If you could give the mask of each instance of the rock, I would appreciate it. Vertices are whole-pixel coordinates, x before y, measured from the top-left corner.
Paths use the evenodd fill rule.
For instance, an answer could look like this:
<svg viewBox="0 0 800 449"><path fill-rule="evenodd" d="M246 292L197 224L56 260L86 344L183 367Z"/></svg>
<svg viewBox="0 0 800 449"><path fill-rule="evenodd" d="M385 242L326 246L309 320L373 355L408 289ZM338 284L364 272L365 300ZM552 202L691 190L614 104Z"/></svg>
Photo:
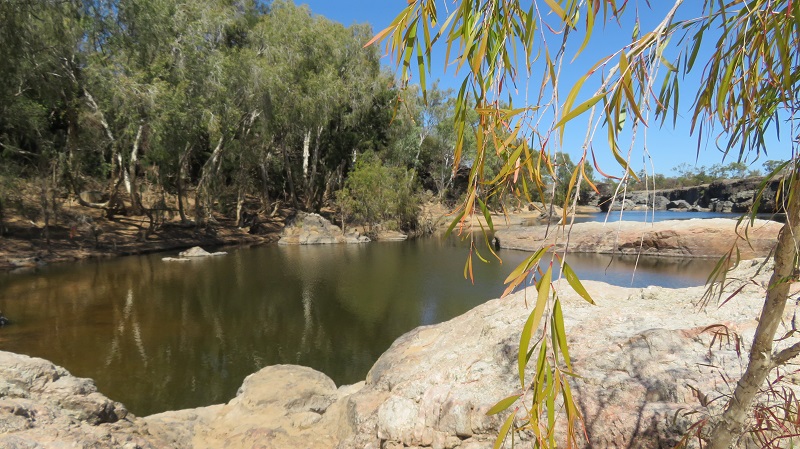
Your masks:
<svg viewBox="0 0 800 449"><path fill-rule="evenodd" d="M192 426L183 436L189 448L221 448L225 447L248 448L255 447L278 448L298 447L311 448L335 448L339 429L331 424L337 424L343 410L339 410L335 419L323 422L332 404L341 398L346 390L339 391L331 379L319 372L305 367L286 365L278 365L265 368L247 377L235 398L225 405L158 414L142 419L150 426L161 429L185 426L188 421Z"/></svg>
<svg viewBox="0 0 800 449"><path fill-rule="evenodd" d="M106 192L94 191L83 191L79 193L80 199L85 202L94 204L107 202L109 200L109 196Z"/></svg>
<svg viewBox="0 0 800 449"><path fill-rule="evenodd" d="M600 222L578 223L572 226L570 237L570 251L584 253L635 254L679 257L719 257L726 253L736 240L736 219L717 218L712 219L672 220L653 223L621 222L606 224ZM495 234L502 248L534 251L543 245L553 244L558 251L563 250L566 240L566 230L562 228L550 229L548 239L543 238L548 229L544 226L518 227L497 230ZM758 219L748 233L750 244L741 241L738 246L743 258L759 257L768 254L777 240L777 236L782 224Z"/></svg>
<svg viewBox="0 0 800 449"><path fill-rule="evenodd" d="M398 231L388 230L382 230L377 233L376 240L381 241L404 241L408 239L408 235L402 233Z"/></svg>
<svg viewBox="0 0 800 449"><path fill-rule="evenodd" d="M226 255L228 252L218 252L210 253L200 247L196 246L184 251L180 252L179 255L182 258L191 258L206 257Z"/></svg>
<svg viewBox="0 0 800 449"><path fill-rule="evenodd" d="M659 288L628 289L597 282L584 283L599 306L591 306L559 282L574 369L580 377L571 380L587 426L588 441L582 447L603 448L631 447L644 448L672 447L698 415L685 415L686 411L718 413L722 401L715 401L709 411L695 393L715 397L727 390L720 369L736 379L742 366L734 342L709 351L714 334L703 330L710 324L723 322L747 341L752 337L763 293L759 287L745 287L747 292L736 298L736 306L701 309L696 305L704 291L703 287L675 290ZM362 389L343 400L348 403L352 433L339 443L339 448L384 447L490 447L504 416L486 416L486 411L500 399L519 391L516 362L519 332L529 313L523 304L536 294L528 292L489 302L446 323L418 328L400 337L372 368ZM752 263L731 277L746 278L756 270ZM795 306L785 314L791 318Z"/></svg>
<svg viewBox="0 0 800 449"><path fill-rule="evenodd" d="M46 263L38 257L28 257L26 258L9 258L8 261L9 265L14 268L33 268L46 265Z"/></svg>
<svg viewBox="0 0 800 449"><path fill-rule="evenodd" d="M712 212L729 213L733 211L733 201L721 201L715 198L710 202L709 206L709 210Z"/></svg>
<svg viewBox="0 0 800 449"><path fill-rule="evenodd" d="M368 237L360 235L352 231L345 236L340 228L318 214L299 213L292 221L287 224L278 243L284 245L296 244L303 245L344 243L366 243L370 241Z"/></svg>
<svg viewBox="0 0 800 449"><path fill-rule="evenodd" d="M779 212L775 199L781 181L778 177L768 180L758 177L744 179L722 180L697 186L650 191L639 191L627 192L625 198L629 199L639 206L648 206L657 210L663 210L668 207L666 201L684 201L690 206L696 206L716 212L733 212L738 213L747 212L754 203L754 198L763 185L763 193L756 212L763 213L770 213ZM610 206L615 193L607 188L597 199L598 204L605 213ZM623 200L623 194L619 194L616 201ZM719 203L723 206L712 206L712 203Z"/></svg>
<svg viewBox="0 0 800 449"><path fill-rule="evenodd" d="M693 206L684 200L672 200L674 201L669 201L669 202L666 206L667 211L668 210L687 210L691 208Z"/></svg>
<svg viewBox="0 0 800 449"><path fill-rule="evenodd" d="M346 243L351 244L368 243L372 240L370 238L364 235L360 235L359 233L350 231L345 235L345 239Z"/></svg>
<svg viewBox="0 0 800 449"><path fill-rule="evenodd" d="M143 449L170 447L167 442L154 439L148 440L141 435L141 428L134 426L124 406L98 393L92 380L73 377L64 369L56 366L46 360L0 351L0 447L7 448L69 447L94 448L122 447L131 442Z"/></svg>
<svg viewBox="0 0 800 449"><path fill-rule="evenodd" d="M206 251L200 247L193 247L189 249L181 252L177 258L173 257L165 257L161 259L164 261L168 261L183 262L208 257L212 257L226 255L228 252L218 252L210 253Z"/></svg>
<svg viewBox="0 0 800 449"><path fill-rule="evenodd" d="M636 207L636 203L632 200L625 198L627 199L618 200L609 205L608 210L615 211L624 210L628 210L626 211L632 210Z"/></svg>

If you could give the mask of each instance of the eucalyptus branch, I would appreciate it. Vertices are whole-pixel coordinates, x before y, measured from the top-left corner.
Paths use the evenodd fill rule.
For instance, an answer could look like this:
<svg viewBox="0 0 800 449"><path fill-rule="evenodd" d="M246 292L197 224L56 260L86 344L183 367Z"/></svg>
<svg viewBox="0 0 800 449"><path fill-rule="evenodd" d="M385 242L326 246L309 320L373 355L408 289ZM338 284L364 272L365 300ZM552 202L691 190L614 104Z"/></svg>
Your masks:
<svg viewBox="0 0 800 449"><path fill-rule="evenodd" d="M800 354L800 341L791 346L782 350L772 356L772 367L774 368L783 365L792 359Z"/></svg>

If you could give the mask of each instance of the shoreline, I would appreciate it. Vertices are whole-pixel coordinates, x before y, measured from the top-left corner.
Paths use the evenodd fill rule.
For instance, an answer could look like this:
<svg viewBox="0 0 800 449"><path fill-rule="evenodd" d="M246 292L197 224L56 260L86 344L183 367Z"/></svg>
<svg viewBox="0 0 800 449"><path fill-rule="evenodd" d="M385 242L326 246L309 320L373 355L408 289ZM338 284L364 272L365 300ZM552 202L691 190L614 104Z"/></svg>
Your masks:
<svg viewBox="0 0 800 449"><path fill-rule="evenodd" d="M0 240L0 272L13 272L19 269L25 269L48 265L94 259L105 259L135 255L141 255L185 249L195 246L209 247L228 246L255 246L276 242L279 238L280 230L283 224L269 223L273 229L263 234L249 234L246 228L239 228L220 221L217 225L208 228L204 234L198 234L194 226L189 227L169 222L147 239L143 241L130 227L123 226L101 235L97 244L85 235L70 238L70 229L62 227L53 227L49 248L44 238L25 238L36 232L37 228L32 225L23 230L18 227Z"/></svg>

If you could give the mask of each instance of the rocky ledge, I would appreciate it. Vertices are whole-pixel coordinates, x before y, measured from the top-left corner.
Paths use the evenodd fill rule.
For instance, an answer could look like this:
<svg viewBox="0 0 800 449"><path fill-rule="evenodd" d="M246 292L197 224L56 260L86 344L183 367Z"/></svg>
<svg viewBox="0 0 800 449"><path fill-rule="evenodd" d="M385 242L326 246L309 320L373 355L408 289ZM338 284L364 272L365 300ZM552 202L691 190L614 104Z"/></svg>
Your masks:
<svg viewBox="0 0 800 449"><path fill-rule="evenodd" d="M611 223L593 222L575 224L572 228L557 226L517 226L495 232L496 242L501 248L533 251L544 245L555 245L556 249L563 250L568 241L570 251L582 253L629 254L654 255L665 257L719 257L727 253L735 242L743 258L765 257L775 244L782 223L764 220L756 220L752 228L748 230L749 243L737 238L737 220L717 218L712 219L672 220L652 223L630 222L615 222ZM741 228L739 234L745 235Z"/></svg>
<svg viewBox="0 0 800 449"><path fill-rule="evenodd" d="M742 179L720 180L697 186L647 191L633 191L616 195L606 184L602 190L603 194L595 196L590 202L599 206L602 211L615 210L668 210L702 212L700 211L745 213L755 206L758 213L774 213L779 211L779 206L776 201L776 194L781 188L781 178L766 179L760 177ZM756 203L756 198L763 185L763 191L760 200Z"/></svg>
<svg viewBox="0 0 800 449"><path fill-rule="evenodd" d="M47 361L0 351L0 447L12 449L55 447L102 448L375 448L490 448L505 415L486 417L486 411L500 399L519 391L516 363L520 331L530 311L532 291L521 291L503 299L493 300L445 323L417 328L400 337L373 366L364 382L339 388L325 375L303 366L269 366L246 378L236 397L226 404L171 412L140 418L127 414L123 406L99 394L90 380L76 378ZM561 294L574 371L580 376L571 380L589 438L581 446L597 449L625 447L650 448L671 447L694 420L718 413L724 400L710 400L730 393L730 380L740 377L747 348L751 340L771 263L748 261L731 273L728 291L742 287L741 293L723 307L698 305L705 289L621 288L598 282L584 283L598 305L589 305L560 282L556 284ZM798 341L796 334L777 343L780 349ZM797 306L790 306L785 323L790 323ZM724 324L724 328L708 327L716 323Z"/></svg>

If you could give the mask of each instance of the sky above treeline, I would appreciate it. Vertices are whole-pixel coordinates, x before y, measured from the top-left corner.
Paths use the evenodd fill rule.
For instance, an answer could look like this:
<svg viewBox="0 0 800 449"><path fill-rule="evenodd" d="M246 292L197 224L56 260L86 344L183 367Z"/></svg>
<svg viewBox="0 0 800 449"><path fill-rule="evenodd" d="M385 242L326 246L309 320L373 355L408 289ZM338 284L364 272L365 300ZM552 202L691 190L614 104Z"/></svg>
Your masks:
<svg viewBox="0 0 800 449"><path fill-rule="evenodd" d="M696 77L688 77L681 83L681 99L676 127L668 119L663 128L653 122L645 129L641 129L635 145L630 148L626 147L627 140L620 140L621 150L631 153L629 159L633 170L659 173L670 176L675 174L673 168L684 163L698 167L736 161L738 154L734 150L723 160L723 153L717 148L713 133L698 146L698 135L690 135L691 108L699 77L699 71ZM294 0L301 4L307 4L313 12L346 25L368 22L376 33L387 27L407 4L407 0ZM562 79L565 87L559 96L564 99L573 83L602 57L612 54L631 40L632 22L618 24L609 24L595 31L590 44L576 60L564 68ZM457 90L466 74L463 70L457 73L453 66L445 67L445 42L441 40L432 54L432 72L427 76L429 85L438 78L440 87ZM649 7L644 0L630 0L629 19L634 16L632 8L638 9L642 30L647 31L656 25L672 5L670 1L650 1ZM768 154L759 156L756 161L751 154L746 161L752 169L761 169L764 161L771 160L784 160L789 158L789 142L780 141L772 135L768 137ZM587 121L578 118L568 127L563 145L563 151L581 157ZM597 161L603 171L613 175L621 175L621 170L610 153L604 131L598 133L593 145ZM524 80L517 85L517 91L514 97L515 107L523 105L526 97L536 97L530 90L538 87L541 78L534 74L526 85ZM699 16L701 2L691 1L678 12L679 19ZM575 104L589 98L596 87L587 82ZM384 52L383 64L395 70L395 62ZM452 6L452 0L445 0L439 12L443 19L446 15L444 8ZM704 42L712 43L715 39L705 37ZM677 51L667 57L675 57ZM707 58L709 50L704 49ZM698 60L704 56L702 51Z"/></svg>

